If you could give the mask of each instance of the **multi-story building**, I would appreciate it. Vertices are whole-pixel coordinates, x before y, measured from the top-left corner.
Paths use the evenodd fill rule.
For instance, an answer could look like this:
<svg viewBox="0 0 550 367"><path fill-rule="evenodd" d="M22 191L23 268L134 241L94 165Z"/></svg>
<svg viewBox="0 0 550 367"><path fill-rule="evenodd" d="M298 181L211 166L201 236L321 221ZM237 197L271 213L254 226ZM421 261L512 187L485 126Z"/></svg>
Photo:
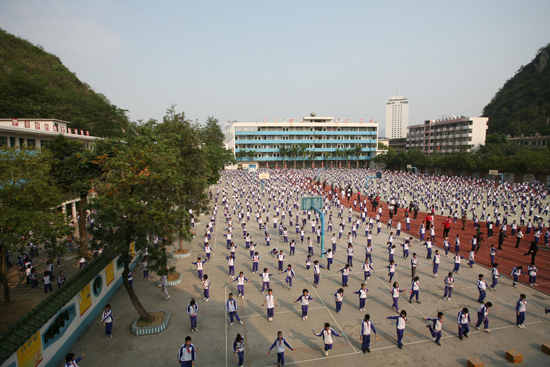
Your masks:
<svg viewBox="0 0 550 367"><path fill-rule="evenodd" d="M386 122L385 126L386 130L386 136L391 139L400 138L405 138L407 134L407 128L409 121L409 100L402 96L394 96L386 101Z"/></svg>
<svg viewBox="0 0 550 367"><path fill-rule="evenodd" d="M407 150L411 150L418 149L429 155L438 152L444 154L449 154L458 152L463 148L469 150L485 143L488 119L483 117L474 117L454 116L452 117L439 120L426 120L423 124L408 126L409 132L407 135Z"/></svg>
<svg viewBox="0 0 550 367"><path fill-rule="evenodd" d="M514 136L508 135L507 137L508 143L512 145L516 145L527 148L547 148L550 144L550 135L543 136L539 133L535 133L525 137L525 134L521 134L520 136Z"/></svg>
<svg viewBox="0 0 550 367"><path fill-rule="evenodd" d="M377 147L378 124L373 122L364 123L363 120L352 122L348 119L335 119L331 117L317 117L314 115L300 119L285 119L281 121L246 122L229 121L225 126L226 146L234 152L238 162L252 167L283 168L283 160L288 168L293 168L296 161L296 168L304 166L309 167L344 166L349 162L350 167L365 167L370 159L375 156ZM348 151L342 155L334 155ZM358 145L362 150L356 150Z"/></svg>
<svg viewBox="0 0 550 367"><path fill-rule="evenodd" d="M389 147L393 148L397 151L406 151L407 149L407 138L397 138L395 139L390 139L389 142Z"/></svg>
<svg viewBox="0 0 550 367"><path fill-rule="evenodd" d="M38 148L42 148L49 140L53 140L57 135L61 134L69 139L82 141L87 149L92 146L93 141L99 137L90 136L88 131L84 131L76 129L72 129L68 126L70 122L54 119L44 119L40 118L36 119L24 118L19 119L7 118L0 118L0 146L6 146L13 147L25 145Z"/></svg>

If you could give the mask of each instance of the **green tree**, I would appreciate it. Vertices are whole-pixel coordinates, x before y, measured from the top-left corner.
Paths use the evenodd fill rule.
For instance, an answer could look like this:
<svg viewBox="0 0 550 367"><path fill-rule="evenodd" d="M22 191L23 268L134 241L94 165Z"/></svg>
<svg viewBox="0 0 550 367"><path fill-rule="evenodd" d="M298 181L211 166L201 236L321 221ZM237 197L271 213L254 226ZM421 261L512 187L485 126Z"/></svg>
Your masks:
<svg viewBox="0 0 550 367"><path fill-rule="evenodd" d="M350 148L348 149L344 149L344 154L346 158L346 165L348 169L350 166L350 162L349 164L350 157L354 155L354 149Z"/></svg>
<svg viewBox="0 0 550 367"><path fill-rule="evenodd" d="M338 168L338 162L340 158L344 156L344 150L337 148L333 153L333 157L335 157L336 158L335 163L336 168Z"/></svg>
<svg viewBox="0 0 550 367"><path fill-rule="evenodd" d="M297 158L300 154L301 150L300 147L295 146L290 149L290 153L293 158L294 162L294 169L296 169L296 164Z"/></svg>
<svg viewBox="0 0 550 367"><path fill-rule="evenodd" d="M30 242L37 243L47 243L53 247L58 246L57 239L61 239L71 234L71 229L62 213L55 209L62 201L62 196L54 181L50 178L51 162L51 154L45 151L37 151L22 145L19 149L4 147L0 148L0 160L2 169L0 169L0 258L2 259L0 267L0 281L3 286L6 305L11 303L10 292L7 276L7 268L4 259L6 252L12 252L26 247Z"/></svg>
<svg viewBox="0 0 550 367"><path fill-rule="evenodd" d="M356 155L357 163L357 168L359 168L359 158L363 153L363 149L361 145L359 144L358 143L355 147L354 152L355 157Z"/></svg>
<svg viewBox="0 0 550 367"><path fill-rule="evenodd" d="M303 164L302 169L306 168L305 167L305 162L308 155L309 154L308 145L304 143L299 145L300 153L301 158L302 156Z"/></svg>
<svg viewBox="0 0 550 367"><path fill-rule="evenodd" d="M378 150L388 150L389 147L383 143L382 142L378 142Z"/></svg>
<svg viewBox="0 0 550 367"><path fill-rule="evenodd" d="M279 148L279 152L281 156L283 159L283 167L281 168L285 168L285 159L290 153L290 149L287 148L283 146Z"/></svg>

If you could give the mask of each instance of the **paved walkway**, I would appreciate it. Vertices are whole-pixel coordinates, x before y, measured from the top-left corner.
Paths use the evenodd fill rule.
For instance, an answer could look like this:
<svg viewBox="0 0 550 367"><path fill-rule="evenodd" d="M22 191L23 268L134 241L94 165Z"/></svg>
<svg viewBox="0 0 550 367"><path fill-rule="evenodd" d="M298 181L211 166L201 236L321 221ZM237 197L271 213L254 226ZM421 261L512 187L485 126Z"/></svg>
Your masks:
<svg viewBox="0 0 550 367"><path fill-rule="evenodd" d="M46 298L49 294L45 294L42 279L44 271L46 271L46 262L48 258L46 251L40 251L39 255L33 258L38 280L38 287L33 290L31 286L27 284L26 278L20 266L16 265L17 259L17 255L13 253L10 259L13 265L8 271L8 278L10 290L11 305L7 306L5 304L4 291L1 292L0 305L0 311L3 316L0 320L0 333L9 328L12 324ZM68 252L61 258L61 262L58 267L56 259L54 262L55 266L54 271L54 278L52 282L52 287L54 291L57 287L57 277L62 270L68 281L73 276L79 271L78 252Z"/></svg>
<svg viewBox="0 0 550 367"><path fill-rule="evenodd" d="M80 367L106 365L129 366L175 366L177 354L185 336L190 335L197 350L197 366L237 366L237 360L230 349L237 332L245 337L245 366L277 366L276 355L265 356L279 329L296 351L285 353L285 365L316 366L353 366L362 364L412 366L465 366L468 358L478 357L488 366L508 366L505 356L507 350L515 349L524 355L524 365L542 366L550 364L550 357L540 351L540 344L550 342L549 317L544 314L544 307L550 306L550 298L524 284L514 289L508 281L500 282L497 292L489 292L486 299L494 304L490 314L491 335L471 328L470 337L460 342L457 337L456 314L464 307L469 307L473 322L477 322L478 294L475 282L479 273L490 273L478 264L471 268L463 266L457 277L451 301L443 301L443 277L453 266L450 258L443 257L438 277L433 277L430 261L419 255L420 304L408 303L409 291L401 293L400 307L409 313L403 350L396 349L395 321L385 317L397 315L391 308L390 285L385 267L388 261L385 246L388 232L385 228L373 241L374 251L373 260L376 271L367 283L369 294L366 307L378 332L379 341L372 340L370 354L362 354L359 338L360 323L365 313L358 310L358 296L353 294L364 280L360 267L366 240L361 234L355 242L355 258L341 314L336 314L333 294L341 285L341 276L337 271L345 265L345 239L338 242L332 270L322 269L319 289L312 286L313 274L304 267L307 248L291 229L289 239L298 239L296 256L286 256L285 266L291 262L297 277L291 290L284 284L285 275L278 275L275 257L271 257L254 218L248 224L261 257L260 270L267 267L272 275L271 284L277 304L274 321L268 322L261 292L261 277L251 273L251 261L237 228L235 241L238 245L235 271L243 271L252 284L245 285L245 299L236 298L243 324L230 324L224 307L229 291L237 295L236 283L229 283L227 260L229 253L225 246L223 212L220 208L211 243L215 251L211 260L205 264L205 272L211 279L211 297L207 303L202 298L201 284L194 267L190 263L202 249L202 234L209 216L202 216L197 232L198 236L188 245L192 252L191 259L170 260L184 276L184 283L169 289L171 298L166 302L153 280L141 280L137 269L134 285L137 295L148 310L166 309L172 312L169 327L159 335L136 337L130 334L129 326L137 315L124 288L120 289L110 301L115 319L114 337L106 341L102 327L94 323L80 338L72 350L78 355L86 353L86 357L79 363ZM336 339L329 357L324 356L321 339L312 335L312 328L318 333L326 322L345 337ZM444 312L442 347L435 345L422 317L434 317L438 311ZM515 304L520 293L526 293L528 302L526 330L515 328ZM410 288L410 261L396 256L398 265L395 280L404 288ZM199 305L198 332L192 334L185 309L193 296ZM303 322L299 304L293 304L305 287L315 299L310 303L308 319ZM272 245L287 250L275 229L268 227L273 238ZM326 267L326 260L319 257L319 246L315 244L315 257ZM330 234L326 234L326 244L330 243Z"/></svg>

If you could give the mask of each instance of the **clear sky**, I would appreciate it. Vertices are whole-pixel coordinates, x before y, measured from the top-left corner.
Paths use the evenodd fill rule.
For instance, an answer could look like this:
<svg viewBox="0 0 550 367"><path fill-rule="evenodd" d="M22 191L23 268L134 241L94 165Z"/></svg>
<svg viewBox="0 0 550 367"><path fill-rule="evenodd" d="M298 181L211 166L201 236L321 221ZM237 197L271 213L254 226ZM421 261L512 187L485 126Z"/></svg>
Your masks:
<svg viewBox="0 0 550 367"><path fill-rule="evenodd" d="M379 121L384 136L385 101L397 92L410 99L410 125L452 114L477 116L507 79L521 66L530 62L539 48L550 42L550 0L376 1L269 1L87 0L0 0L0 28L42 46L49 52L58 55L64 64L82 80L110 99L113 104L129 110L131 120L160 118L173 102L188 118L204 122L207 116L215 116L222 124L229 120L254 121L302 117L314 112L321 116Z"/></svg>

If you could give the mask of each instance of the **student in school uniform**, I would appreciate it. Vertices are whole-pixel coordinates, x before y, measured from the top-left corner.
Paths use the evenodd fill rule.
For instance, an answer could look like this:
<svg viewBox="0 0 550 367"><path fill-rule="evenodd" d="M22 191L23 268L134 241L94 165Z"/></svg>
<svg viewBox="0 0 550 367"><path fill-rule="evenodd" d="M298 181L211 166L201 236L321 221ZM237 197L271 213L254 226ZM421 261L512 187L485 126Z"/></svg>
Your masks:
<svg viewBox="0 0 550 367"><path fill-rule="evenodd" d="M268 273L268 269L266 268L264 268L263 273L259 275L262 277L263 284L262 289L262 293L263 295L265 290L270 288L269 277L273 275Z"/></svg>
<svg viewBox="0 0 550 367"><path fill-rule="evenodd" d="M296 276L291 264L288 264L287 269L280 273L278 274L282 274L287 273L287 275L285 281L286 282L288 287L291 288L292 288L292 280L293 278L296 279Z"/></svg>
<svg viewBox="0 0 550 367"><path fill-rule="evenodd" d="M469 255L469 260L468 264L470 268L473 268L473 266L475 263L475 252L476 251L472 250Z"/></svg>
<svg viewBox="0 0 550 367"><path fill-rule="evenodd" d="M455 280L452 272L449 272L447 278L446 276L444 280L445 288L444 295L443 299L446 301L450 300L451 296L452 296L452 292Z"/></svg>
<svg viewBox="0 0 550 367"><path fill-rule="evenodd" d="M534 262L533 262L528 266L527 270L528 270L529 281L529 285L532 286L537 286L536 282L537 274L538 269L536 267Z"/></svg>
<svg viewBox="0 0 550 367"><path fill-rule="evenodd" d="M331 249L330 248L322 254L327 255L327 270L330 270L330 267L333 262L333 254Z"/></svg>
<svg viewBox="0 0 550 367"><path fill-rule="evenodd" d="M517 283L520 275L525 275L525 274L522 269L524 268L521 266L517 266L512 269L511 275L513 279L513 286L516 287L517 287Z"/></svg>
<svg viewBox="0 0 550 367"><path fill-rule="evenodd" d="M76 364L81 360L84 358L85 354L84 354L80 357L75 359L75 355L74 353L70 353L66 355L66 363L64 367L80 367Z"/></svg>
<svg viewBox="0 0 550 367"><path fill-rule="evenodd" d="M488 302L484 304L479 308L477 313L478 319L475 326L477 330L481 331L480 327L483 322L484 325L484 331L488 333L490 333L491 332L489 328L489 320L488 318L489 310L492 306L492 302Z"/></svg>
<svg viewBox="0 0 550 367"><path fill-rule="evenodd" d="M438 270L440 262L440 257L439 250L436 250L433 259L432 264L433 262L433 276L436 277L437 277L438 273Z"/></svg>
<svg viewBox="0 0 550 367"><path fill-rule="evenodd" d="M243 324L243 322L238 315L237 310L238 309L236 301L233 297L233 293L229 293L229 297L226 302L226 312L230 319L230 325L233 325L234 319L234 318L241 324Z"/></svg>
<svg viewBox="0 0 550 367"><path fill-rule="evenodd" d="M347 287L348 282L349 272L351 271L350 268L349 264L346 264L344 268L338 271L342 273L342 287Z"/></svg>
<svg viewBox="0 0 550 367"><path fill-rule="evenodd" d="M316 260L315 259L313 268L314 272L314 286L317 287L319 286L320 278L320 270L321 268L325 269L324 268L321 264L320 265L318 260Z"/></svg>
<svg viewBox="0 0 550 367"><path fill-rule="evenodd" d="M270 353L273 348L276 348L277 355L277 359L278 367L283 366L284 366L284 358L285 346L289 348L290 350L295 351L283 336L282 332L278 330L277 337L271 346L267 354L269 356Z"/></svg>
<svg viewBox="0 0 550 367"><path fill-rule="evenodd" d="M199 310L199 308L194 299L195 298L192 298L189 305L187 307L187 314L188 314L190 318L191 332L198 331L197 326L197 314Z"/></svg>
<svg viewBox="0 0 550 367"><path fill-rule="evenodd" d="M416 303L422 303L418 300L419 296L419 277L417 276L413 278L411 284L411 289L409 303L412 303L412 300L415 296L416 298Z"/></svg>
<svg viewBox="0 0 550 367"><path fill-rule="evenodd" d="M366 302L368 289L366 287L365 283L361 283L361 288L357 291L353 293L359 295L359 310L361 311L365 311L365 304Z"/></svg>
<svg viewBox="0 0 550 367"><path fill-rule="evenodd" d="M149 257L145 256L141 264L143 273L143 279L149 279L149 263L148 258Z"/></svg>
<svg viewBox="0 0 550 367"><path fill-rule="evenodd" d="M103 322L105 326L105 330L106 336L107 339L112 338L112 334L113 318L111 309L110 304L105 305L105 310L102 315L102 319L101 322Z"/></svg>
<svg viewBox="0 0 550 367"><path fill-rule="evenodd" d="M261 259L261 258L258 252L255 252L251 258L253 262L252 265L252 274L257 273L258 273L258 270L259 262Z"/></svg>
<svg viewBox="0 0 550 367"><path fill-rule="evenodd" d="M193 367L196 359L196 353L194 345L191 342L192 338L188 335L185 339L185 344L182 345L178 354L178 362L180 362L182 367Z"/></svg>
<svg viewBox="0 0 550 367"><path fill-rule="evenodd" d="M393 302L392 307L396 312L400 312L399 309L398 303L399 297L399 293L406 291L406 289L401 290L400 291L398 282L394 282L393 285L392 290L391 288L390 292L392 295Z"/></svg>
<svg viewBox="0 0 550 367"><path fill-rule="evenodd" d="M204 294L204 301L206 301L206 303L209 299L209 293L210 281L207 274L206 273L203 277L202 285L201 286L203 290Z"/></svg>
<svg viewBox="0 0 550 367"><path fill-rule="evenodd" d="M352 267L353 267L353 257L354 249L352 244L350 243L348 244L347 253L347 264Z"/></svg>
<svg viewBox="0 0 550 367"><path fill-rule="evenodd" d="M331 327L329 323L325 323L324 329L318 334L316 334L314 328L312 333L316 336L321 337L322 335L324 344L325 356L326 356L330 355L328 351L332 349L333 340L333 336L340 337L344 336L334 331Z"/></svg>
<svg viewBox="0 0 550 367"><path fill-rule="evenodd" d="M390 316L385 319L395 319L396 321L397 341L399 349L402 349L403 345L403 337L406 325L407 319L407 314L405 310L402 310L398 316Z"/></svg>
<svg viewBox="0 0 550 367"><path fill-rule="evenodd" d="M479 293L478 303L484 303L484 300L486 296L486 292L487 284L484 279L484 275L483 274L479 274L477 282L477 286Z"/></svg>
<svg viewBox="0 0 550 367"><path fill-rule="evenodd" d="M371 264L373 264L372 257L372 246L369 242L365 248L365 255L367 259L368 259Z"/></svg>
<svg viewBox="0 0 550 367"><path fill-rule="evenodd" d="M202 260L201 257L198 257L196 262L189 262L192 264L197 266L197 271L199 280L200 279L202 279L203 275L203 264L208 260Z"/></svg>
<svg viewBox="0 0 550 367"><path fill-rule="evenodd" d="M491 264L493 264L495 263L495 259L496 253L500 252L500 251L496 249L494 244L492 244L490 250L490 254Z"/></svg>
<svg viewBox="0 0 550 367"><path fill-rule="evenodd" d="M303 293L302 294L294 303L296 303L301 300L302 312L302 316L303 320L306 320L307 318L308 313L309 301L314 301L315 299L308 294L308 290L307 289L303 289Z"/></svg>
<svg viewBox="0 0 550 367"><path fill-rule="evenodd" d="M274 299L273 293L272 289L268 289L268 293L265 297L264 303L260 306L264 306L267 302L267 317L269 322L273 322L274 312L274 307L278 306Z"/></svg>
<svg viewBox="0 0 550 367"><path fill-rule="evenodd" d="M369 259L367 258L366 257L365 262L362 266L362 269L364 273L364 279L365 283L367 282L371 275L371 271L374 272L375 272L374 268L373 268L371 263L369 263Z"/></svg>
<svg viewBox="0 0 550 367"><path fill-rule="evenodd" d="M66 280L66 278L63 272L64 271L60 271L58 278L58 288L65 284Z"/></svg>
<svg viewBox="0 0 550 367"><path fill-rule="evenodd" d="M362 349L363 353L370 352L370 339L371 333L374 333L377 341L378 337L376 329L370 320L370 315L366 314L363 321L361 322L360 335L360 339L362 343Z"/></svg>
<svg viewBox="0 0 550 367"><path fill-rule="evenodd" d="M335 299L335 309L338 315L339 314L341 313L341 311L343 300L344 292L343 288L341 288L337 290L334 295Z"/></svg>
<svg viewBox="0 0 550 367"><path fill-rule="evenodd" d="M418 261L416 253L413 253L413 255L411 259L411 276L413 279L416 275L416 271L418 266Z"/></svg>
<svg viewBox="0 0 550 367"><path fill-rule="evenodd" d="M428 327L432 336L432 337L436 337L434 342L439 346L441 346L440 341L442 333L442 325L444 317L444 315L442 312L438 312L437 317L435 318L423 318L423 320L430 321L434 322L430 325L426 325L427 329Z"/></svg>
<svg viewBox="0 0 550 367"><path fill-rule="evenodd" d="M458 274L462 257L460 254L461 253L457 251L455 254L454 259L454 264L453 273Z"/></svg>
<svg viewBox="0 0 550 367"><path fill-rule="evenodd" d="M44 274L43 280L44 286L44 291L47 295L48 291L48 289L51 293L53 291L51 282L51 278L49 272L45 271Z"/></svg>
<svg viewBox="0 0 550 367"><path fill-rule="evenodd" d="M445 252L445 256L448 257L448 254L451 249L451 246L449 240L448 242L448 237L445 237L443 243L444 248Z"/></svg>
<svg viewBox="0 0 550 367"><path fill-rule="evenodd" d="M242 335L238 333L233 343L232 350L235 358L238 354L238 365L239 367L243 366L244 360L244 337L240 336Z"/></svg>
<svg viewBox="0 0 550 367"><path fill-rule="evenodd" d="M314 255L313 250L313 242L310 237L307 238L308 250L308 254L312 255L312 256Z"/></svg>
<svg viewBox="0 0 550 367"><path fill-rule="evenodd" d="M311 268L311 255L307 255L306 262L305 261L306 266L306 270L310 270Z"/></svg>
<svg viewBox="0 0 550 367"><path fill-rule="evenodd" d="M244 298L244 288L245 282L252 283L245 277L243 272L240 272L238 277L237 277L232 281L230 283L237 281L237 285L238 293L239 297Z"/></svg>
<svg viewBox="0 0 550 367"><path fill-rule="evenodd" d="M469 324L473 324L471 321L468 308L464 308L458 313L457 317L458 327L458 331L459 339L463 341L463 337L468 337L469 329Z"/></svg>
<svg viewBox="0 0 550 367"><path fill-rule="evenodd" d="M519 299L516 304L516 325L517 327L525 329L526 328L524 324L525 320L526 306L527 303L525 294L521 294Z"/></svg>
<svg viewBox="0 0 550 367"><path fill-rule="evenodd" d="M395 274L395 270L397 265L392 259L387 267L389 270L388 269L389 282L391 283L392 280Z"/></svg>

